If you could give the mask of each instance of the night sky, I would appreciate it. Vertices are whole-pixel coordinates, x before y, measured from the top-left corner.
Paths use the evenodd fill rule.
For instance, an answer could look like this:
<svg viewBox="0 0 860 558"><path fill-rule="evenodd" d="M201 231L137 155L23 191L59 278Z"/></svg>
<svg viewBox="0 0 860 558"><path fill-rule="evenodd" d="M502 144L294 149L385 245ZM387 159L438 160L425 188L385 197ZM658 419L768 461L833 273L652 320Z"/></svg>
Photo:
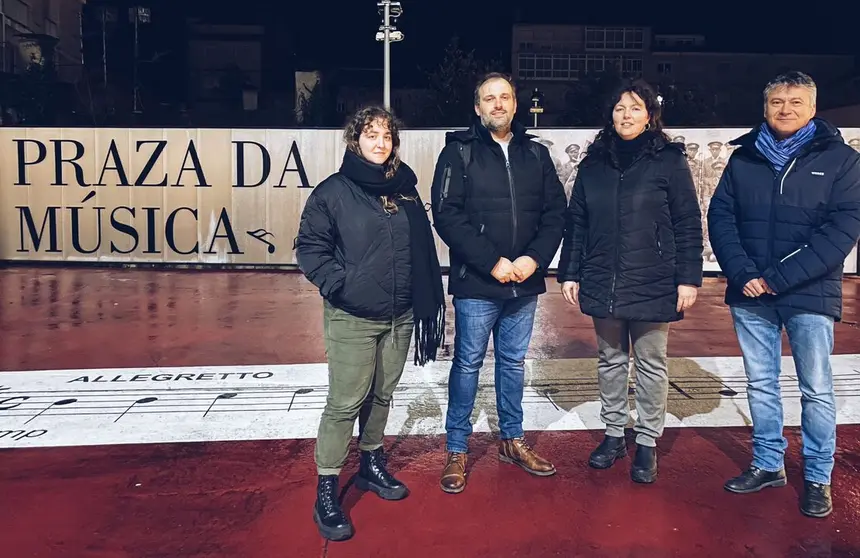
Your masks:
<svg viewBox="0 0 860 558"><path fill-rule="evenodd" d="M392 45L392 72L396 83L401 75L415 86L440 59L451 36L460 36L460 45L484 58L496 58L509 66L512 23L571 23L609 25L651 25L659 32L705 33L709 48L732 52L860 53L860 46L853 19L845 14L849 2L826 1L796 4L749 1L742 3L714 0L696 2L568 0L400 0L405 13L396 26L405 33L405 41ZM185 37L184 18L195 14L227 23L259 23L267 26L268 57L264 64L264 73L305 69L344 67L382 68L382 45L373 39L381 22L375 0L143 0L135 1L152 7L153 17L146 48L171 51L176 71L181 71ZM89 0L90 6L108 0Z"/></svg>

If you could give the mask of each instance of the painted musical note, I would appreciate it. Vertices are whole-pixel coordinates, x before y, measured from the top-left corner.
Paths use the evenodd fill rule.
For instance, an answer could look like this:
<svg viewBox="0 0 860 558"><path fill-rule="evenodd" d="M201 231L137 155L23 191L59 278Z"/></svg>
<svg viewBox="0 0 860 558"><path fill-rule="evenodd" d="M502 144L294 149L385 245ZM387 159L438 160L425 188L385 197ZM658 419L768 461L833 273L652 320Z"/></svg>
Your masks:
<svg viewBox="0 0 860 558"><path fill-rule="evenodd" d="M114 422L116 422L132 409L136 405L141 404L145 404L153 402L159 399L156 397L148 397L139 399L132 403L120 416L116 418Z"/></svg>
<svg viewBox="0 0 860 558"><path fill-rule="evenodd" d="M304 395L315 391L311 388L301 388L294 392L290 401L287 411L289 412L297 395Z"/></svg>
<svg viewBox="0 0 860 558"><path fill-rule="evenodd" d="M694 398L681 388L678 384L673 381L670 381L669 383L671 387L686 398L689 399L694 399Z"/></svg>
<svg viewBox="0 0 860 558"><path fill-rule="evenodd" d="M225 394L218 395L210 404L203 416L203 418L207 416L209 412L218 400L227 399L231 399L237 396L237 393L223 393Z"/></svg>
<svg viewBox="0 0 860 558"><path fill-rule="evenodd" d="M543 396L554 406L557 411L561 409L558 406L550 396L559 393L560 389L553 387L549 387L542 390L538 390L538 393Z"/></svg>
<svg viewBox="0 0 860 558"><path fill-rule="evenodd" d="M267 249L268 253L273 254L276 249L274 245L265 238L266 236L270 236L274 238L273 234L261 228L253 231L247 231L247 234L252 237L261 242L267 245Z"/></svg>
<svg viewBox="0 0 860 558"><path fill-rule="evenodd" d="M720 380L717 380L725 389L720 390L718 393L722 396L733 397L739 394L732 388Z"/></svg>
<svg viewBox="0 0 860 558"><path fill-rule="evenodd" d="M75 398L71 398L69 399L65 399L58 401L53 402L53 403L26 421L24 424L28 424L30 422L55 406L64 406L72 404L79 400Z"/></svg>

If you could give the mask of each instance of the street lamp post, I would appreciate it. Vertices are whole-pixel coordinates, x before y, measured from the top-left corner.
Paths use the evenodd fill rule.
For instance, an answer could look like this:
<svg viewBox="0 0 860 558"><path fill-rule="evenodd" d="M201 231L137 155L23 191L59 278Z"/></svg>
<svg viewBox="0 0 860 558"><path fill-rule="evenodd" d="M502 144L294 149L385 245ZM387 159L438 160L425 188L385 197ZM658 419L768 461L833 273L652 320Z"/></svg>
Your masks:
<svg viewBox="0 0 860 558"><path fill-rule="evenodd" d="M401 16L403 12L400 2L388 0L382 0L377 3L379 11L383 18L382 23L376 35L376 41L383 42L384 52L384 105L387 110L391 110L390 87L390 43L404 40L404 34L391 24L392 19L396 22L397 18Z"/></svg>
<svg viewBox="0 0 860 558"><path fill-rule="evenodd" d="M129 16L134 24L134 52L133 75L133 113L137 114L141 114L140 105L139 87L138 76L139 54L139 23L151 23L151 14L149 8L138 6L133 6L129 11Z"/></svg>
<svg viewBox="0 0 860 558"><path fill-rule="evenodd" d="M543 113L544 111L543 103L544 97L543 93L536 88L533 91L531 98L532 103L532 107L530 107L530 111L534 116L534 127L537 128L538 126L538 115Z"/></svg>

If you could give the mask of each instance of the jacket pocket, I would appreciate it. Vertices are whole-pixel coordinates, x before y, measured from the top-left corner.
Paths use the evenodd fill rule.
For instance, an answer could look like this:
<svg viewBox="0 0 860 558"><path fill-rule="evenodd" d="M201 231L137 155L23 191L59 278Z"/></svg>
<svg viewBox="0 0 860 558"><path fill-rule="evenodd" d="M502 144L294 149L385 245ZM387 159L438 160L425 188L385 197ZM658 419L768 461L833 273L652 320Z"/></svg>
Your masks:
<svg viewBox="0 0 860 558"><path fill-rule="evenodd" d="M437 211L441 211L443 207L444 203L447 198L450 184L451 174L452 170L450 164L446 164L443 170L440 193L439 199L437 203Z"/></svg>
<svg viewBox="0 0 860 558"><path fill-rule="evenodd" d="M654 226L654 232L656 243L657 251L658 255L662 258L663 254L663 250L661 238L660 233L660 229L659 224L655 223Z"/></svg>
<svg viewBox="0 0 860 558"><path fill-rule="evenodd" d="M805 244L802 247L795 250L786 256L781 259L779 263L782 263L799 253L800 251L808 246L809 245Z"/></svg>

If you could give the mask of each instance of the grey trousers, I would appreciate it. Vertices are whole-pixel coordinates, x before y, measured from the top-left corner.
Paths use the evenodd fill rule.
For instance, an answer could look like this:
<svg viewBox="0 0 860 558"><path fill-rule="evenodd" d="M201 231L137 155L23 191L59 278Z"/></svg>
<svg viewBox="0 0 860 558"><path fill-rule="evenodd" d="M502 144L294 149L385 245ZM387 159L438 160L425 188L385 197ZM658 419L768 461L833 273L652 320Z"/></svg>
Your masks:
<svg viewBox="0 0 860 558"><path fill-rule="evenodd" d="M630 343L632 338L634 363L636 375L635 402L638 416L634 428L637 444L654 447L664 428L669 384L667 350L669 324L627 321L613 319L593 318L598 346L598 381L601 403L601 419L606 425L606 435L622 437L629 420L628 384Z"/></svg>

